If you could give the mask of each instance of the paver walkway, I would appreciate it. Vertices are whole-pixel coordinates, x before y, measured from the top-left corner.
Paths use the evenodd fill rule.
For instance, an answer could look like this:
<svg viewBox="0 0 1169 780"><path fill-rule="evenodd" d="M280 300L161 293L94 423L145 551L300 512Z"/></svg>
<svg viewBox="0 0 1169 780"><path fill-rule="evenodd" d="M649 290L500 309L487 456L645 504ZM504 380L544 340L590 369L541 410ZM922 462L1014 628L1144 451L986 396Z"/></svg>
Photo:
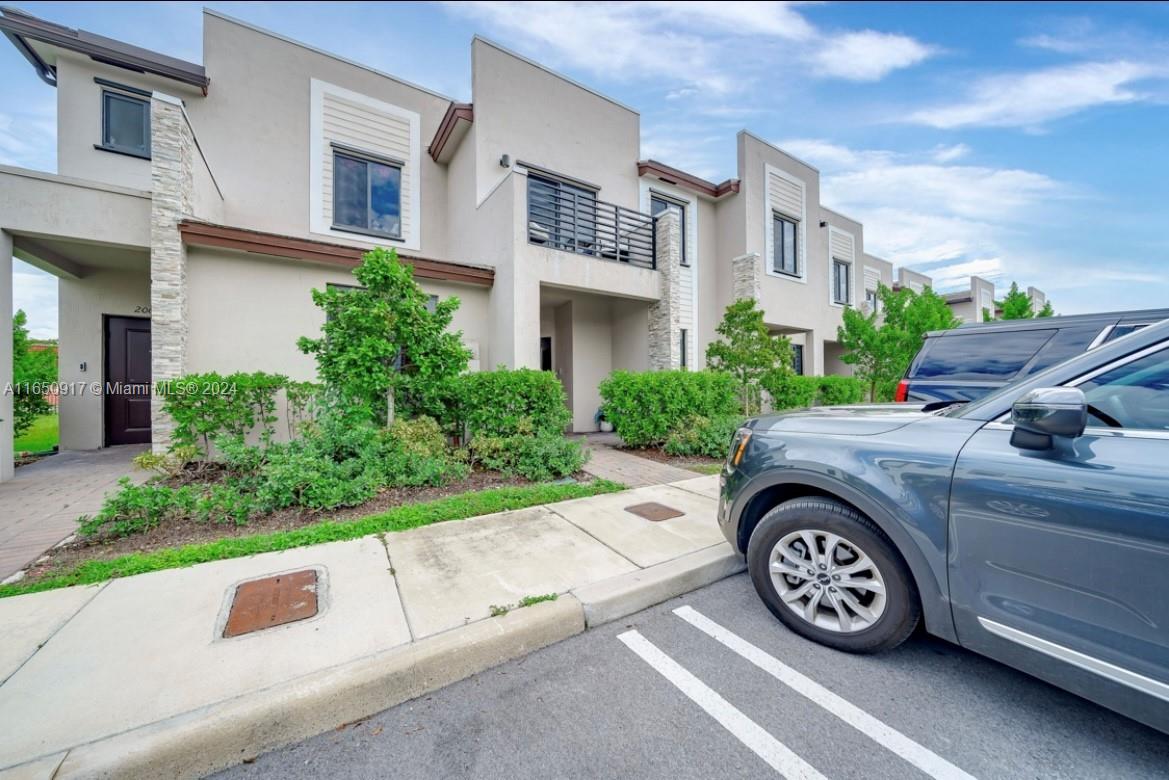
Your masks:
<svg viewBox="0 0 1169 780"><path fill-rule="evenodd" d="M149 445L125 445L94 451L66 451L17 469L13 479L0 484L0 581L20 570L54 545L74 532L80 515L93 513L100 509L103 497L124 475L141 482L148 476L145 472L138 472L131 462L134 457L147 449Z"/></svg>
<svg viewBox="0 0 1169 780"><path fill-rule="evenodd" d="M591 454L589 461L584 467L584 471L596 477L616 481L635 488L675 482L694 478L695 473L684 469L638 456L618 449L621 443L620 438L615 434L590 434L584 437Z"/></svg>

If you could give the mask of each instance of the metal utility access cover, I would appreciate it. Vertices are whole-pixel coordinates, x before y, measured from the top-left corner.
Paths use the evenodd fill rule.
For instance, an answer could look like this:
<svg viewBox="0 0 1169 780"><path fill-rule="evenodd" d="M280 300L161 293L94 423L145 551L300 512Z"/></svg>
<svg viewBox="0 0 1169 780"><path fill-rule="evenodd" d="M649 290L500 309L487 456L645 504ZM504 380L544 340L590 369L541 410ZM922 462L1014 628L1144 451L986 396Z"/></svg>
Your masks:
<svg viewBox="0 0 1169 780"><path fill-rule="evenodd" d="M313 617L318 613L317 570L304 570L243 583L237 586L223 634L224 639Z"/></svg>
<svg viewBox="0 0 1169 780"><path fill-rule="evenodd" d="M626 507L625 511L639 516L652 522L657 522L662 521L676 517L682 516L684 512L656 502L649 502Z"/></svg>

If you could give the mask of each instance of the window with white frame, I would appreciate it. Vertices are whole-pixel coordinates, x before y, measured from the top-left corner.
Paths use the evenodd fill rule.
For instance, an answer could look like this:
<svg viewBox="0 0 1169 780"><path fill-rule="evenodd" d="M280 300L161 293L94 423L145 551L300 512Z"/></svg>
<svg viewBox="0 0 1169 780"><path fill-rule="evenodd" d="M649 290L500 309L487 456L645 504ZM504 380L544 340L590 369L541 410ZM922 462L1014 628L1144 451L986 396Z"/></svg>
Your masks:
<svg viewBox="0 0 1169 780"><path fill-rule="evenodd" d="M798 281L806 281L806 219L807 213L805 184L801 179L788 172L770 164L765 164L766 195L765 206L765 268L768 274L792 279Z"/></svg>
<svg viewBox="0 0 1169 780"><path fill-rule="evenodd" d="M871 312L878 312L879 300L877 290L868 289L865 296L867 308Z"/></svg>
<svg viewBox="0 0 1169 780"><path fill-rule="evenodd" d="M799 267L798 252L799 248L798 227L798 222L775 211L772 216L773 228L772 271L792 276L799 276Z"/></svg>
<svg viewBox="0 0 1169 780"><path fill-rule="evenodd" d="M836 305L852 305L853 301L852 285L853 267L856 261L855 242L853 234L833 226L828 226L830 301Z"/></svg>
<svg viewBox="0 0 1169 780"><path fill-rule="evenodd" d="M309 228L312 233L342 237L370 236L369 243L392 242L401 249L419 249L421 232L420 114L318 79L310 79L309 208Z"/></svg>

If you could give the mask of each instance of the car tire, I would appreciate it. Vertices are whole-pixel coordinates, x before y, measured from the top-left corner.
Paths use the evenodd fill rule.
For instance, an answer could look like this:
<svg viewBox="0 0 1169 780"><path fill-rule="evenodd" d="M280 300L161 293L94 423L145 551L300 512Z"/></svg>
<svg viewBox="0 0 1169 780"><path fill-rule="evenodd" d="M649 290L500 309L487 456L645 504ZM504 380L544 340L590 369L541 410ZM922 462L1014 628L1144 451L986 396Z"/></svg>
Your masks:
<svg viewBox="0 0 1169 780"><path fill-rule="evenodd" d="M769 511L753 530L748 546L747 565L754 587L770 611L791 630L809 639L841 651L856 653L874 653L897 647L912 634L921 616L920 602L916 586L899 552L876 524L851 507L832 499L816 497L788 500ZM858 583L859 588L840 588L846 582ZM808 541L817 547L815 552L808 554ZM864 567L858 575L849 570Z"/></svg>

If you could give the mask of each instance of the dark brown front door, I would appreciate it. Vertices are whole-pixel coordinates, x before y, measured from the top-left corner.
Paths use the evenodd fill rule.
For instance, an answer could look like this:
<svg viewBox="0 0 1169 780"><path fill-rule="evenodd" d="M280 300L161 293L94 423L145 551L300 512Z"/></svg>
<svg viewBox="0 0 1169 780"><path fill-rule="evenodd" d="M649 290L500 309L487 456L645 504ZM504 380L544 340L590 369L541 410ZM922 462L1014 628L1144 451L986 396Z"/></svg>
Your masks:
<svg viewBox="0 0 1169 780"><path fill-rule="evenodd" d="M106 358L104 391L106 443L110 445L140 443L149 443L151 439L151 416L150 411L151 389L151 326L149 318L106 317Z"/></svg>

